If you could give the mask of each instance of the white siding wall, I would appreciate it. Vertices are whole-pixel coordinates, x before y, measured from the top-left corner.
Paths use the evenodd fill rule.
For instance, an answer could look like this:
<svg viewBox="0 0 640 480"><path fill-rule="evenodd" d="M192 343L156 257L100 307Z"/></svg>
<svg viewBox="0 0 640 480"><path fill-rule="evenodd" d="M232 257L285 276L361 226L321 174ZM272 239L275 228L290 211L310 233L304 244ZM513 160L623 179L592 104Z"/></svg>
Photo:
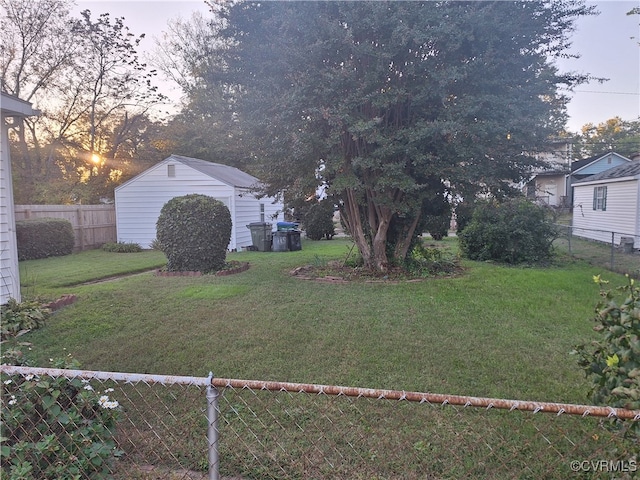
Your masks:
<svg viewBox="0 0 640 480"><path fill-rule="evenodd" d="M575 185L574 196L573 226L576 235L611 243L612 236L610 232L635 235L640 231L639 180L632 180L624 181L583 185ZM593 210L593 194L595 186L604 186L607 185L606 210ZM577 229L589 229L604 231L598 232L581 231ZM619 243L620 235L614 235L615 243Z"/></svg>
<svg viewBox="0 0 640 480"><path fill-rule="evenodd" d="M117 236L119 242L132 242L140 244L144 248L149 248L152 240L156 238L156 223L162 208L166 202L175 197L196 193L211 196L225 203L229 207L233 219L234 214L232 201L233 195L233 188L219 181L197 171L179 162L171 161L164 161L117 188L115 193ZM168 164L175 165L175 177L168 177ZM233 236L229 248L236 248Z"/></svg>
<svg viewBox="0 0 640 480"><path fill-rule="evenodd" d="M260 221L260 203L265 203L265 221L272 223L283 220L283 207L281 203L274 204L272 197L257 199L250 193L244 190L236 189L177 161L165 160L117 188L115 194L117 237L119 242L131 242L140 244L144 248L150 248L150 244L156 237L156 223L163 205L174 197L197 193L207 195L222 201L229 208L232 218L232 236L228 248L230 250L252 245L251 234L246 225ZM168 165L174 165L175 176L168 177ZM279 211L279 216L274 220L271 216Z"/></svg>
<svg viewBox="0 0 640 480"><path fill-rule="evenodd" d="M3 119L0 119L1 130L0 145L0 304L5 304L11 297L20 302L19 271L15 230L14 210L11 179L8 137L8 128L5 124Z"/></svg>
<svg viewBox="0 0 640 480"><path fill-rule="evenodd" d="M246 226L252 223L262 221L261 216L260 204L264 204L264 222L272 223L274 232L277 221L283 221L284 217L282 203L276 201L271 197L265 197L258 199L253 195L243 190L239 190L235 197L237 233L236 231L237 247L238 248L252 245L251 232Z"/></svg>

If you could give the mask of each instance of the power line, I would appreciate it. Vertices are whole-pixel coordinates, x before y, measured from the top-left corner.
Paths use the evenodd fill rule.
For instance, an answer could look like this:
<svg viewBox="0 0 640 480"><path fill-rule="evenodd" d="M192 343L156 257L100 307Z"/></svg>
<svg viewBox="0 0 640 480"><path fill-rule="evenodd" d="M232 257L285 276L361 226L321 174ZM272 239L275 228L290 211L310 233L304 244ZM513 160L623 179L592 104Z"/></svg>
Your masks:
<svg viewBox="0 0 640 480"><path fill-rule="evenodd" d="M629 95L640 96L640 92L617 92L605 91L583 90L575 90L572 92L579 93L589 93L606 94L627 95Z"/></svg>

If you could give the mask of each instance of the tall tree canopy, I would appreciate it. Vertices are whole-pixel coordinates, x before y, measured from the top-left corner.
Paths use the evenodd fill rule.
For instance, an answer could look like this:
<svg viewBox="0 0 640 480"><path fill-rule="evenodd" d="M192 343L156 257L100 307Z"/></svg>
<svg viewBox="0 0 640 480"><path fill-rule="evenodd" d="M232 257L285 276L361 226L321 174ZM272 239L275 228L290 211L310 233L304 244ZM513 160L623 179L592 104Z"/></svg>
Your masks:
<svg viewBox="0 0 640 480"><path fill-rule="evenodd" d="M529 171L536 161L525 152L534 152L566 123L565 100L558 87L573 87L585 78L558 72L552 58L565 54L575 19L592 11L581 1L552 1L527 2L237 2L222 12L224 20L216 53L222 59L206 78L210 89L220 84L236 93L237 107L245 134L251 134L252 155L260 165L259 176L269 184L269 194L279 189L311 194L321 180L338 201L343 218L367 266L382 271L404 258L430 203L457 192L469 196L481 190L503 195Z"/></svg>
<svg viewBox="0 0 640 480"><path fill-rule="evenodd" d="M618 153L629 157L640 152L640 121L627 121L623 120L619 117L614 117L596 125L589 123L583 126L580 133L576 136L573 153L573 157L577 160L589 157L610 151L614 151Z"/></svg>
<svg viewBox="0 0 640 480"><path fill-rule="evenodd" d="M154 126L147 116L149 108L163 100L152 83L155 73L140 61L136 50L143 35L138 37L129 32L122 18L111 19L108 13L93 19L89 10L82 11L80 18L71 17L70 10L71 0L0 0L0 78L2 90L32 102L42 112L40 116L26 119L15 129L13 162L16 200L27 203L67 202L72 201L95 202L102 196L111 196L114 184L131 169L132 153L141 151L143 138Z"/></svg>

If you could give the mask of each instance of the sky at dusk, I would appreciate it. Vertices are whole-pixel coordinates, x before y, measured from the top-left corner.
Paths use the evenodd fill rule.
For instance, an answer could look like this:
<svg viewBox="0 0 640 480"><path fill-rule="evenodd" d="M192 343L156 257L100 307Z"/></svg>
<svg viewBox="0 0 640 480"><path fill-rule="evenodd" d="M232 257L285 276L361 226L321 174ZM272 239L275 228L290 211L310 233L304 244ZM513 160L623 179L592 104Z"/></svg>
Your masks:
<svg viewBox="0 0 640 480"><path fill-rule="evenodd" d="M572 37L572 53L579 53L581 58L562 60L558 65L561 71L571 71L590 74L595 77L603 77L609 80L603 83L593 82L582 85L570 94L568 130L578 132L585 123L597 124L616 116L626 120L638 120L640 116L640 15L625 15L635 7L640 7L640 1L600 0L586 4L596 5L601 15L581 18ZM159 38L166 29L167 21L179 17L187 20L193 11L208 12L208 8L203 1L190 0L174 1L151 0L141 1L113 0L82 0L77 3L76 12L86 9L91 10L93 16L107 12L113 17L125 17L125 23L135 35L145 33L146 37L141 44L141 50L152 51L155 45L154 38ZM180 94L167 84L162 86L163 92L177 99Z"/></svg>

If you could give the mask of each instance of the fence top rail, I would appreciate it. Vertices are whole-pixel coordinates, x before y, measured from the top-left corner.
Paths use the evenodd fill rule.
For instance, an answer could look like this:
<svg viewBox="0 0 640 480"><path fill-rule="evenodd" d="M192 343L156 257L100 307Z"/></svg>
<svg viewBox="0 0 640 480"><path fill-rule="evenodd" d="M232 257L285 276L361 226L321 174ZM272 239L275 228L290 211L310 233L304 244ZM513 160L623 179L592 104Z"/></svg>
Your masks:
<svg viewBox="0 0 640 480"><path fill-rule="evenodd" d="M638 236L632 233L627 233L608 230L594 229L593 228L581 227L573 225L560 224L556 223L555 226L566 228L572 230L581 230L588 231L605 233L612 234L628 236Z"/></svg>
<svg viewBox="0 0 640 480"><path fill-rule="evenodd" d="M78 378L90 380L98 380L103 381L110 380L131 383L140 383L169 385L174 384L200 386L206 386L210 385L210 377L204 377L176 376L114 372L108 372L84 370L31 367L15 366L2 364L0 367L0 372L10 375L32 375L57 377Z"/></svg>
<svg viewBox="0 0 640 480"><path fill-rule="evenodd" d="M597 406L541 402L501 399L405 391L373 389L365 388L295 383L213 378L211 382L214 387L244 389L293 392L297 393L320 394L339 396L360 397L390 400L403 400L412 402L469 407L491 408L548 413L606 417L616 417L621 419L640 420L640 410L631 410L618 408Z"/></svg>
<svg viewBox="0 0 640 480"><path fill-rule="evenodd" d="M175 384L207 387L228 388L313 394L403 401L444 405L501 409L548 413L603 417L612 417L636 421L640 420L640 410L631 410L620 408L597 406L489 398L418 392L326 385L269 381L217 378L212 376L202 377L178 376L96 371L14 366L2 364L0 368L0 372L10 375L44 375L59 377L120 381L130 383L138 383L170 385Z"/></svg>

